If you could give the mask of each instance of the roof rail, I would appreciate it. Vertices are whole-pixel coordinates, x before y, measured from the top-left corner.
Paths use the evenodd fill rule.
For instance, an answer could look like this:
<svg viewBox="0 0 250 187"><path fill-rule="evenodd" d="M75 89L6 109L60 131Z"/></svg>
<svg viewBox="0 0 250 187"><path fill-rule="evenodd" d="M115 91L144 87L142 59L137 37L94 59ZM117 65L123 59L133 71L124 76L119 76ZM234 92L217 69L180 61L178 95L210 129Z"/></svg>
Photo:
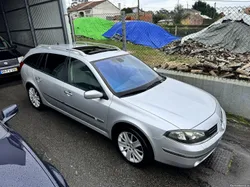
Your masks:
<svg viewBox="0 0 250 187"><path fill-rule="evenodd" d="M121 49L118 47L112 45L100 43L88 42L82 41L78 42L80 41L77 41L76 44L84 44L88 46L96 46L103 47L111 49L115 49L120 51Z"/></svg>
<svg viewBox="0 0 250 187"><path fill-rule="evenodd" d="M86 56L87 55L83 52L79 50L73 49L65 49L68 51L72 52L77 53L82 56Z"/></svg>
<svg viewBox="0 0 250 187"><path fill-rule="evenodd" d="M74 49L67 48L65 49L55 45L42 45L44 44L37 46L37 48L41 48L52 49L64 51L66 50L67 51L73 52L78 54L82 56L86 56L86 54L81 51Z"/></svg>
<svg viewBox="0 0 250 187"><path fill-rule="evenodd" d="M42 44L40 45L39 45L35 48L47 48L51 45Z"/></svg>

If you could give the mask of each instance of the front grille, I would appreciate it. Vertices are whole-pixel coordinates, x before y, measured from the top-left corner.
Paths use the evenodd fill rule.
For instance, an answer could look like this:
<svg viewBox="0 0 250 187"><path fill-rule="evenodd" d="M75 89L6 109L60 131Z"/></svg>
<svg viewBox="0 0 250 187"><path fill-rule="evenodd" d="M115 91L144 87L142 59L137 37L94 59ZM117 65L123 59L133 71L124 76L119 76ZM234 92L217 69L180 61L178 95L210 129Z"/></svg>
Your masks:
<svg viewBox="0 0 250 187"><path fill-rule="evenodd" d="M0 61L0 68L2 68L15 65L19 64L18 59L16 58L13 59L3 60Z"/></svg>
<svg viewBox="0 0 250 187"><path fill-rule="evenodd" d="M217 124L205 132L206 137L210 137L216 133L218 129Z"/></svg>

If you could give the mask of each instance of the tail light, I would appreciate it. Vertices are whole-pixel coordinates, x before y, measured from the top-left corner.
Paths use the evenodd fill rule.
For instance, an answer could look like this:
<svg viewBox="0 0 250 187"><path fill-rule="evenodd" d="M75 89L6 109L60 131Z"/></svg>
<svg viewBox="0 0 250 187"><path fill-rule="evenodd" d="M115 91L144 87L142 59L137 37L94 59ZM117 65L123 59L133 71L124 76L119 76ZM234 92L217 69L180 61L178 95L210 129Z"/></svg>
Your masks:
<svg viewBox="0 0 250 187"><path fill-rule="evenodd" d="M23 60L20 64L20 71L21 69L24 64Z"/></svg>
<svg viewBox="0 0 250 187"><path fill-rule="evenodd" d="M24 57L22 56L21 56L17 58L19 63L21 63L22 62Z"/></svg>

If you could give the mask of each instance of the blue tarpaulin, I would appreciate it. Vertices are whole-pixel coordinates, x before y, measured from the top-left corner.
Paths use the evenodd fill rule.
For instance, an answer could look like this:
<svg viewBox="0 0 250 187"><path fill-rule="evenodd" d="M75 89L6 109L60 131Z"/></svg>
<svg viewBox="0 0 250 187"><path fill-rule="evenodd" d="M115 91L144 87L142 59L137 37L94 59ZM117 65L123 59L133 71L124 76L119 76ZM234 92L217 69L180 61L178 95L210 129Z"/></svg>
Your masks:
<svg viewBox="0 0 250 187"><path fill-rule="evenodd" d="M136 44L146 46L153 48L161 48L165 46L175 40L178 40L179 38L170 34L161 27L157 25L148 22L140 21L127 21L126 24L126 37L129 42ZM111 38L116 35L122 35L122 23L120 22L115 24L112 28L102 35L105 37L110 38Z"/></svg>

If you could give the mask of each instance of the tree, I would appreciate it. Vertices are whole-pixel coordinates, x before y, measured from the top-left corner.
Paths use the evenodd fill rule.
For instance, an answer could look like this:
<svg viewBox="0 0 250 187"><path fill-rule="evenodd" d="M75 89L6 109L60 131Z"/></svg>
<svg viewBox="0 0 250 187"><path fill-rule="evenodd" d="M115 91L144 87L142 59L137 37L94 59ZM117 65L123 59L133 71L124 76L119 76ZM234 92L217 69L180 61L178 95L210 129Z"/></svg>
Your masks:
<svg viewBox="0 0 250 187"><path fill-rule="evenodd" d="M168 16L169 15L169 11L163 8L161 9L155 13L160 14Z"/></svg>
<svg viewBox="0 0 250 187"><path fill-rule="evenodd" d="M182 5L178 4L175 8L172 14L173 14L173 20L175 24L181 24L181 20L185 18L187 16L184 14L184 10Z"/></svg>
<svg viewBox="0 0 250 187"><path fill-rule="evenodd" d="M200 11L202 15L206 15L210 17L211 18L216 19L220 16L219 15L214 7L211 6L205 2L203 2L199 0L192 6L193 8L194 9Z"/></svg>
<svg viewBox="0 0 250 187"><path fill-rule="evenodd" d="M126 14L133 13L133 10L130 8L123 8L122 11L125 11Z"/></svg>
<svg viewBox="0 0 250 187"><path fill-rule="evenodd" d="M170 18L170 16L169 11L165 9L160 9L162 10L156 11L156 12L153 16L153 21L154 23L158 23L158 21Z"/></svg>

